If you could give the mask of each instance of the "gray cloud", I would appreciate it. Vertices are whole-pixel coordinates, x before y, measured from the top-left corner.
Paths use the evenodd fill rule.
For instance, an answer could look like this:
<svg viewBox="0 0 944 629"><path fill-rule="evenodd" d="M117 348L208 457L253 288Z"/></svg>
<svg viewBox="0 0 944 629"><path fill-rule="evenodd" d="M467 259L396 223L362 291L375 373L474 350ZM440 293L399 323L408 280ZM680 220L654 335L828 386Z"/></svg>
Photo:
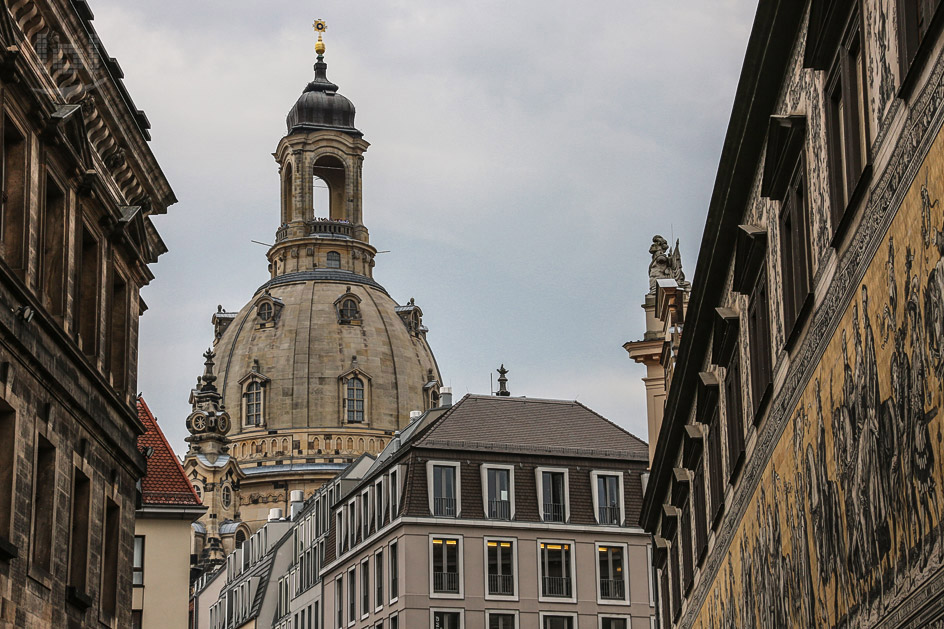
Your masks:
<svg viewBox="0 0 944 629"><path fill-rule="evenodd" d="M264 249L249 240L271 242L279 218L277 167L270 154L285 131L284 117L312 73L312 19L327 19L328 75L358 107L357 124L372 144L365 161L365 217L374 246L391 252L379 257L375 276L401 304L412 296L423 307L432 345L446 382L459 394L488 391L490 373L503 361L509 368L513 394L578 399L646 439L644 375L626 356L621 343L642 336L648 241L654 232L679 238L690 276L755 4L747 0L659 2L655 0L564 2L528 0L512 2L442 3L429 0L321 3L168 0L160 3L95 0L96 26L110 54L120 58L132 96L153 122L153 148L181 201L155 222L171 250L154 268L157 279L142 293L150 308L141 321L140 388L175 448L182 452L188 394L212 337L209 319L218 304L236 310L267 277Z"/></svg>

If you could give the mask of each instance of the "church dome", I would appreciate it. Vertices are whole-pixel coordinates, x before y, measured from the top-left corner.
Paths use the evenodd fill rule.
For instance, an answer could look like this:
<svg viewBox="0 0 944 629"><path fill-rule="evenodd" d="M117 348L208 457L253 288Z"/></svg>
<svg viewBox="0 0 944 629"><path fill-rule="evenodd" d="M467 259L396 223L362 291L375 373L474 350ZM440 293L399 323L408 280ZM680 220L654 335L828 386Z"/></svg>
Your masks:
<svg viewBox="0 0 944 629"><path fill-rule="evenodd" d="M420 309L413 303L400 307L379 283L368 277L344 269L319 269L286 273L272 279L259 288L250 302L233 316L222 319L219 312L213 322L226 321L216 344L218 384L232 421L229 438L239 441L275 432L304 431L316 433L374 436L379 432L393 432L409 422L410 412L438 403L439 372L426 338ZM255 383L260 396L248 393ZM234 453L242 459L239 448Z"/></svg>
<svg viewBox="0 0 944 629"><path fill-rule="evenodd" d="M286 121L289 134L305 132L322 129L338 130L357 135L362 135L354 126L355 108L350 100L337 92L338 86L326 78L327 64L320 59L315 65L315 79L308 84L288 114Z"/></svg>

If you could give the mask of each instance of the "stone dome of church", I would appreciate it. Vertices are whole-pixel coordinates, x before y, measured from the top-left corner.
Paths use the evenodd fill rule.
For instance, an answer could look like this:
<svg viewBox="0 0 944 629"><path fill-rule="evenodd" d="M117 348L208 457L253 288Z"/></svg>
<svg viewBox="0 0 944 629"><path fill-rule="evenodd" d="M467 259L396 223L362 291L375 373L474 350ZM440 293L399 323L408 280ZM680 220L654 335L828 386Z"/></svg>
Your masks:
<svg viewBox="0 0 944 629"><path fill-rule="evenodd" d="M286 121L288 133L301 133L321 129L334 129L352 133L361 134L354 128L355 107L349 99L338 93L338 86L327 79L326 74L327 64L320 59L315 65L315 79L308 84L288 114Z"/></svg>
<svg viewBox="0 0 944 629"><path fill-rule="evenodd" d="M380 284L365 276L343 269L317 269L285 273L261 285L247 305L230 317L216 344L218 384L226 407L233 419L228 437L237 442L233 454L243 459L239 442L242 437L264 437L274 431L302 431L316 435L323 451L325 438L332 439L344 431L345 436L377 437L376 431L393 432L409 421L410 412L435 405L439 374L421 322L421 310L414 304L399 306ZM259 383L261 409L245 399L253 383ZM222 313L213 318L223 322ZM357 378L354 389L348 383Z"/></svg>

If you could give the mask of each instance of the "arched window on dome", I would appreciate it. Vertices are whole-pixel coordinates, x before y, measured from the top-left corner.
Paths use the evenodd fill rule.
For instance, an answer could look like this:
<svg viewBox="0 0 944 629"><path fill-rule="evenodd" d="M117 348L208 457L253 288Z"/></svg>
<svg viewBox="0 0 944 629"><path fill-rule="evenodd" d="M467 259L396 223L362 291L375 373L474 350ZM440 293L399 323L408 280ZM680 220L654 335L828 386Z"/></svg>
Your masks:
<svg viewBox="0 0 944 629"><path fill-rule="evenodd" d="M348 423L363 423L365 406L364 403L364 381L355 376L348 379L347 384L346 406Z"/></svg>
<svg viewBox="0 0 944 629"><path fill-rule="evenodd" d="M331 192L330 187L327 181L317 175L313 175L312 185L313 213L315 218L331 218L331 210L330 206Z"/></svg>
<svg viewBox="0 0 944 629"><path fill-rule="evenodd" d="M361 323L362 316L359 309L360 303L360 298L348 287L345 293L341 294L334 302L338 318L338 322L343 325L357 325Z"/></svg>
<svg viewBox="0 0 944 629"><path fill-rule="evenodd" d="M328 268L339 269L341 266L341 256L339 252L335 251L328 251L326 258L326 267Z"/></svg>
<svg viewBox="0 0 944 629"><path fill-rule="evenodd" d="M283 225L293 220L294 216L293 174L293 167L290 161L284 168L282 184L282 221Z"/></svg>

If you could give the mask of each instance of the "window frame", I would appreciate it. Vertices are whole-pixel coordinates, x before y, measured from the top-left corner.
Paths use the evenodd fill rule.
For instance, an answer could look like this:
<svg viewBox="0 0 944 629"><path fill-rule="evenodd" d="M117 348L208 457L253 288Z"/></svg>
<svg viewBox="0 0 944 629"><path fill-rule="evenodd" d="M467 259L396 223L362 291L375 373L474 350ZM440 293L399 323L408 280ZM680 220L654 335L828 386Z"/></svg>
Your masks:
<svg viewBox="0 0 944 629"><path fill-rule="evenodd" d="M464 599L464 536L458 535L435 534L429 533L428 538L429 560L428 570L429 574L429 597L433 599L448 599L459 600ZM434 588L434 544L437 539L444 542L451 541L457 541L457 561L458 593L444 592L436 592Z"/></svg>
<svg viewBox="0 0 944 629"><path fill-rule="evenodd" d="M385 585L387 577L384 558L386 547L381 547L374 552L374 593L375 603L374 612L379 613L383 609L385 601Z"/></svg>
<svg viewBox="0 0 944 629"><path fill-rule="evenodd" d="M369 563L370 557L369 555L360 561L360 579L359 586L360 590L359 594L361 613L359 617L361 621L369 617L373 609L370 604L371 600L370 564Z"/></svg>
<svg viewBox="0 0 944 629"><path fill-rule="evenodd" d="M813 262L808 177L805 157L801 154L796 158L784 196L780 203L778 226L780 249L782 298L781 303L785 337L785 349L789 350L794 343L812 305L813 275Z"/></svg>
<svg viewBox="0 0 944 629"><path fill-rule="evenodd" d="M461 499L462 495L461 486L461 466L460 462L440 460L431 460L426 462L427 470L428 504L429 512L433 518L453 519L457 519L461 517ZM434 479L435 467L450 467L454 468L455 492L455 514L451 516L447 515L437 515L435 510Z"/></svg>
<svg viewBox="0 0 944 629"><path fill-rule="evenodd" d="M514 629L519 629L520 625L519 614L519 609L499 609L493 608L491 609L485 609L485 629L489 629L490 619L492 615L498 615L513 616L514 620Z"/></svg>
<svg viewBox="0 0 944 629"><path fill-rule="evenodd" d="M734 485L746 456L746 443L747 431L745 424L740 348L738 344L734 349L725 367L725 374L721 384L725 414L725 424L727 436L726 443L726 451L728 462L728 484Z"/></svg>
<svg viewBox="0 0 944 629"><path fill-rule="evenodd" d="M145 536L136 534L133 538L132 567L132 582L133 588L144 588L144 569L146 544L145 543ZM140 565L138 565L138 545L140 541ZM140 582L137 581L140 575Z"/></svg>
<svg viewBox="0 0 944 629"><path fill-rule="evenodd" d="M552 618L559 617L569 617L572 621L571 629L578 629L578 615L576 612L560 611L539 611L539 628L544 629L545 625L545 620L548 616Z"/></svg>
<svg viewBox="0 0 944 629"><path fill-rule="evenodd" d="M344 409L345 415L344 420L346 424L365 424L367 412L367 386L363 378L358 374L352 374L344 379ZM354 404L354 409L352 410L349 405L353 400ZM357 396L358 391L360 392L360 400ZM353 413L354 419L351 419ZM357 407L359 402L360 408ZM359 383L359 388L356 383Z"/></svg>
<svg viewBox="0 0 944 629"><path fill-rule="evenodd" d="M519 601L519 557L518 548L519 542L518 538L513 537L493 536L483 536L484 571L484 596L485 600L507 601ZM512 546L511 554L512 562L513 594L509 595L495 594L490 594L488 585L489 575L489 542L501 543L502 542L510 542Z"/></svg>
<svg viewBox="0 0 944 629"><path fill-rule="evenodd" d="M538 581L537 585L538 601L550 603L559 602L565 602L575 603L577 600L577 591L575 559L576 549L575 540L571 539L538 538L536 541L537 551L537 569ZM569 556L568 562L569 566L571 591L570 597L544 596L543 580L544 576L543 565L543 551L542 544L551 545L567 545Z"/></svg>
<svg viewBox="0 0 944 629"><path fill-rule="evenodd" d="M344 604L347 605L349 618L347 624L348 628L352 626L358 621L357 608L357 563L346 571L348 585L347 599Z"/></svg>
<svg viewBox="0 0 944 629"><path fill-rule="evenodd" d="M486 519L498 521L514 521L516 513L515 494L515 466L490 463L483 463L480 467L480 472L483 492L482 490L483 512ZM489 518L488 471L493 469L498 470L506 470L509 475L509 510L510 516L507 520L499 518Z"/></svg>
<svg viewBox="0 0 944 629"><path fill-rule="evenodd" d="M626 521L625 508L625 498L624 473L617 470L592 470L591 475L592 502L594 513L594 518L596 523L604 526L614 526L623 527ZM617 477L618 486L619 510L619 522L615 524L609 523L604 523L600 522L599 485L598 479L602 476L613 476Z"/></svg>
<svg viewBox="0 0 944 629"><path fill-rule="evenodd" d="M569 483L569 468L563 467L557 467L541 466L535 468L537 491L539 517L542 523L559 524L566 524L570 522L570 506ZM564 522L547 521L545 518L544 507L543 482L543 474L546 472L554 473L563 472L564 506Z"/></svg>
<svg viewBox="0 0 944 629"><path fill-rule="evenodd" d="M387 546L387 564L388 594L388 605L393 605L397 603L399 599L399 567L400 563L398 554L399 546L398 539L393 539Z"/></svg>
<svg viewBox="0 0 944 629"><path fill-rule="evenodd" d="M598 605L610 605L625 606L630 604L629 562L628 559L628 544L624 542L609 542L605 541L595 541L593 545L594 551L594 560L596 580L595 584L596 600ZM620 548L622 553L622 564L623 572L622 577L624 592L623 597L619 599L611 598L603 598L602 593L602 577L599 560L601 547L614 548Z"/></svg>
<svg viewBox="0 0 944 629"><path fill-rule="evenodd" d="M265 418L265 383L258 379L249 377L243 389L241 399L243 415L243 427L252 429L255 428L262 428L266 425ZM250 404L256 404L256 402L250 402L249 397L258 393L258 423L252 423L249 408ZM259 387L254 390L253 387Z"/></svg>
<svg viewBox="0 0 944 629"><path fill-rule="evenodd" d="M325 258L325 268L330 269L341 269L342 259L341 253L337 251L331 250L326 253Z"/></svg>
<svg viewBox="0 0 944 629"><path fill-rule="evenodd" d="M444 613L458 613L459 619L459 629L464 629L464 608L430 607L429 611L430 627L434 629L435 615L437 612Z"/></svg>
<svg viewBox="0 0 944 629"><path fill-rule="evenodd" d="M603 620L624 620L626 629L632 629L632 616L623 614L601 613L597 615L598 621L598 629L603 629Z"/></svg>
<svg viewBox="0 0 944 629"><path fill-rule="evenodd" d="M915 7L912 0L897 0L896 7L898 26L898 53L900 81L899 96L906 97L915 83L921 67L925 65L926 59L933 47L933 35L941 26L942 3L938 0L937 6L933 8L926 31L922 34L915 31L917 27L912 20Z"/></svg>
<svg viewBox="0 0 944 629"><path fill-rule="evenodd" d="M751 396L754 427L760 423L771 394L773 382L772 342L769 291L769 278L766 260L764 260L750 291L748 309L748 332Z"/></svg>

